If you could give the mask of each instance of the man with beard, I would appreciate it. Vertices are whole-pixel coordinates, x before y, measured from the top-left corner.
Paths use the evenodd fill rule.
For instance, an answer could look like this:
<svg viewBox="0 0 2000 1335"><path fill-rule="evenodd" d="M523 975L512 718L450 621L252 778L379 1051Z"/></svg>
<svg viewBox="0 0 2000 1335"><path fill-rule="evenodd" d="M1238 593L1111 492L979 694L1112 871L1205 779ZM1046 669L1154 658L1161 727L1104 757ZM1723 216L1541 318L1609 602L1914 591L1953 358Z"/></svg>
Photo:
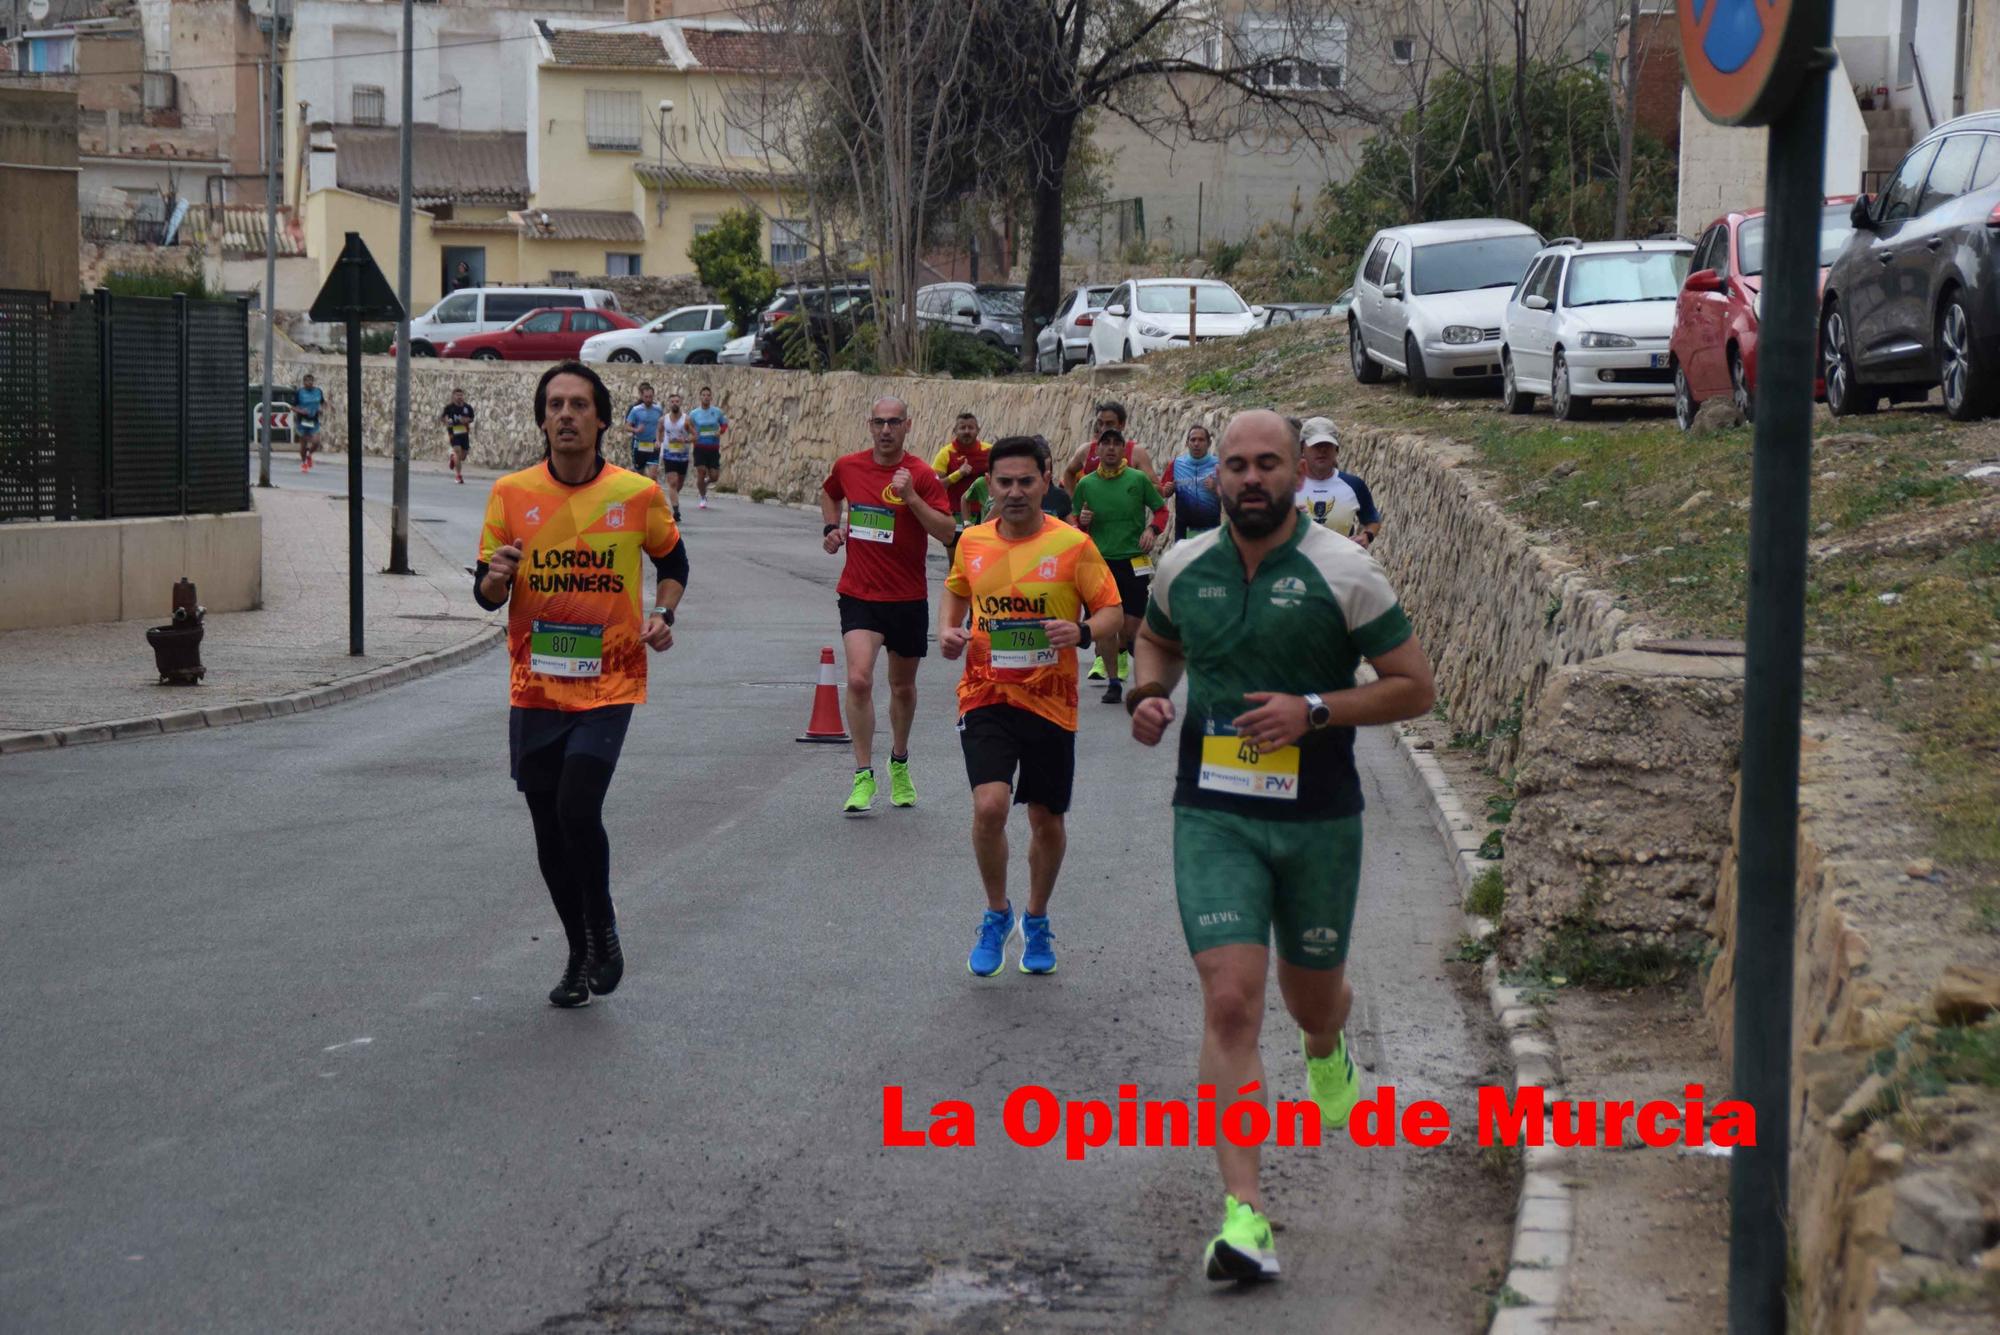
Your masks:
<svg viewBox="0 0 2000 1335"><path fill-rule="evenodd" d="M1169 695L1185 670L1188 683L1174 803L1174 877L1183 930L1200 979L1205 1013L1198 1079L1221 1090L1264 1086L1259 1045L1271 941L1276 937L1278 982L1287 1010L1301 1028L1308 1084L1326 1127L1344 1126L1361 1092L1343 1033L1353 994L1343 974L1360 875L1362 796L1352 756L1355 727L1417 717L1434 702L1431 667L1379 565L1356 544L1300 517L1295 507L1301 447L1296 428L1276 412L1256 409L1233 418L1221 439L1217 478L1227 525L1177 544L1160 565L1135 653L1135 682L1127 700L1136 741L1156 746L1177 714ZM1215 1281L1275 1278L1279 1268L1259 1188L1259 1150L1218 1141L1216 1148L1225 1194L1224 1227L1206 1249L1206 1272ZM1378 680L1356 687L1353 675L1362 658L1374 667Z"/></svg>
<svg viewBox="0 0 2000 1335"><path fill-rule="evenodd" d="M1172 504L1174 534L1177 541L1216 528L1220 522L1220 506L1215 479L1216 461L1208 427L1198 422L1189 428L1185 439L1186 451L1168 464L1159 488Z"/></svg>

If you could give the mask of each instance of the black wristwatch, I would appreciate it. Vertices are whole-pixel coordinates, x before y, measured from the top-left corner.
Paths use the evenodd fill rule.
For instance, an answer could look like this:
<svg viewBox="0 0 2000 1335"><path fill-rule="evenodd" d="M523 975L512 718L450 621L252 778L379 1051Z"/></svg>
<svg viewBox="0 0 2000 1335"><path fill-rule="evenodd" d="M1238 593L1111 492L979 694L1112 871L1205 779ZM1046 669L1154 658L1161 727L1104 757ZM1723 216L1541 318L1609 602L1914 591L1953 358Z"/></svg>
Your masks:
<svg viewBox="0 0 2000 1335"><path fill-rule="evenodd" d="M675 622L675 609L661 605L655 605L652 610L653 614L661 616L667 626L672 627Z"/></svg>
<svg viewBox="0 0 2000 1335"><path fill-rule="evenodd" d="M1093 643L1093 633L1087 621L1079 623L1080 636L1077 648L1090 648Z"/></svg>
<svg viewBox="0 0 2000 1335"><path fill-rule="evenodd" d="M840 527L839 522L830 522L823 525L823 536L831 534Z"/></svg>
<svg viewBox="0 0 2000 1335"><path fill-rule="evenodd" d="M1331 711L1319 694L1307 692L1302 697L1308 707L1309 726L1315 730L1324 729L1331 724Z"/></svg>

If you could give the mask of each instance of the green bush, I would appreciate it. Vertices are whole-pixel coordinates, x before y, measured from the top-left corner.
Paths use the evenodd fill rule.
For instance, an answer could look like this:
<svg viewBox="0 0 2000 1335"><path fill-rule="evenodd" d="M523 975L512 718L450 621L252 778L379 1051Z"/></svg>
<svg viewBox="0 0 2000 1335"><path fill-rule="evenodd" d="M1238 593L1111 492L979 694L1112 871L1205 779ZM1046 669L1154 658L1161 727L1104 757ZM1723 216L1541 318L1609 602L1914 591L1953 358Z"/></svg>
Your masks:
<svg viewBox="0 0 2000 1335"><path fill-rule="evenodd" d="M761 218L755 210L744 208L724 213L713 228L692 240L687 251L704 285L729 311L734 330L740 335L755 328L757 315L769 304L779 285L779 275L764 259L761 243Z"/></svg>
<svg viewBox="0 0 2000 1335"><path fill-rule="evenodd" d="M367 325L362 327L361 340L361 352L368 354L386 354L396 341L396 327L392 325Z"/></svg>
<svg viewBox="0 0 2000 1335"><path fill-rule="evenodd" d="M224 294L208 287L199 256L191 253L183 265L162 264L142 269L115 271L106 275L101 284L102 289L118 296L167 297L183 293L192 299L220 299Z"/></svg>
<svg viewBox="0 0 2000 1335"><path fill-rule="evenodd" d="M1497 921L1503 910L1506 894L1500 868L1492 867L1485 870L1473 881L1464 904L1465 910L1469 913Z"/></svg>
<svg viewBox="0 0 2000 1335"><path fill-rule="evenodd" d="M1012 353L973 336L952 330L932 329L924 332L920 359L924 368L933 373L947 374L957 378L976 378L1008 374L1018 368Z"/></svg>
<svg viewBox="0 0 2000 1335"><path fill-rule="evenodd" d="M1225 243L1217 246L1211 265L1211 273L1217 277L1227 277L1236 267L1243 257L1246 249L1246 243L1240 241L1233 243Z"/></svg>

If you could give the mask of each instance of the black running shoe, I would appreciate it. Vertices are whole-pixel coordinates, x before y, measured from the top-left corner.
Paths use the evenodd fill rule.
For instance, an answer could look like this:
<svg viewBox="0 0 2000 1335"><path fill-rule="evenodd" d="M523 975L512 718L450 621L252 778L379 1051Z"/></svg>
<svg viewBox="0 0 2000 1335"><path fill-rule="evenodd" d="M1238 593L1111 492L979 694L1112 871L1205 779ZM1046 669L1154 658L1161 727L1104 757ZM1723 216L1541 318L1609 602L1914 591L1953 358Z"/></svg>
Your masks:
<svg viewBox="0 0 2000 1335"><path fill-rule="evenodd" d="M588 954L585 967L590 991L599 995L609 995L614 992L622 978L624 963L617 930L614 923L601 927L587 927Z"/></svg>
<svg viewBox="0 0 2000 1335"><path fill-rule="evenodd" d="M591 998L586 975L586 958L581 952L571 951L565 971L558 983L549 993L548 998L551 1004L558 1007L571 1008L588 1005Z"/></svg>
<svg viewBox="0 0 2000 1335"><path fill-rule="evenodd" d="M1101 698L1103 703L1110 704L1118 704L1123 702L1123 688L1122 681L1112 680Z"/></svg>

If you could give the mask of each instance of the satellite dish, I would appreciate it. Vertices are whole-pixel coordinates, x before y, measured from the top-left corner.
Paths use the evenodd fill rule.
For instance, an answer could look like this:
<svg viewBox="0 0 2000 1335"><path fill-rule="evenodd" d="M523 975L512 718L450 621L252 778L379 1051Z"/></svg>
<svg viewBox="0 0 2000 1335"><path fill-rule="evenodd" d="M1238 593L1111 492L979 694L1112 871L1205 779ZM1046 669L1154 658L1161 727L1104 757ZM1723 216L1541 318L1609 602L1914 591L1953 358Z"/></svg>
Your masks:
<svg viewBox="0 0 2000 1335"><path fill-rule="evenodd" d="M27 11L31 19L36 22L40 22L47 18L50 11L50 0L29 0Z"/></svg>

